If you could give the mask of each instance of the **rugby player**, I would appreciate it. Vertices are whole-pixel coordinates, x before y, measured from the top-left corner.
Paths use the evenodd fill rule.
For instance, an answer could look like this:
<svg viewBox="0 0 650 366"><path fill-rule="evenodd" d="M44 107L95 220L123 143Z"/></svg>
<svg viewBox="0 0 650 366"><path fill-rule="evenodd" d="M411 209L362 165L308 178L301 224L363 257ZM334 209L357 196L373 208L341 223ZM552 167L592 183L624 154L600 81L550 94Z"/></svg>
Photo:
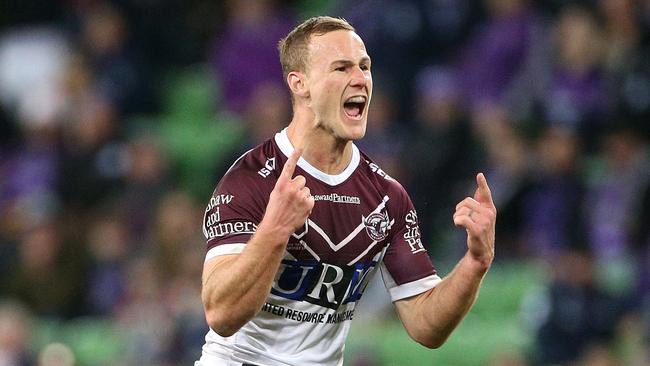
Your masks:
<svg viewBox="0 0 650 366"><path fill-rule="evenodd" d="M421 241L417 213L405 189L354 145L365 134L373 86L370 57L361 38L346 20L328 17L314 17L300 24L279 43L280 59L292 99L293 117L286 128L237 159L218 184L206 208L203 227L208 244L203 273L202 299L209 330L198 365L342 365L344 344L356 306L371 276L380 272L400 319L411 338L429 348L436 348L443 344L474 303L482 281L494 258L496 211L486 179L482 173L476 175L477 188L473 196L459 201L452 222L467 231L467 251L450 274L443 279L437 274Z"/></svg>

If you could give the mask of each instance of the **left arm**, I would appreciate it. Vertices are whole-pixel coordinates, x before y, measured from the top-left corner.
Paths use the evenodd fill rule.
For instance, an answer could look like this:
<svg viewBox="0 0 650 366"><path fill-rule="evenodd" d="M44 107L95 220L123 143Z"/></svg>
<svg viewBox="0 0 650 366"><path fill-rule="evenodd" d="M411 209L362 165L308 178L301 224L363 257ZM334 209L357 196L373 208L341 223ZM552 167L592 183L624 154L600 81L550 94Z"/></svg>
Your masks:
<svg viewBox="0 0 650 366"><path fill-rule="evenodd" d="M400 318L408 333L413 339L429 348L437 348L441 346L462 320L476 300L482 280L491 265L494 255L496 211L487 182L483 174L479 173L476 178L478 186L473 198L469 196L458 204L454 216L455 225L465 228L467 232L467 252L451 273L447 276L435 287L418 295L396 301L395 305Z"/></svg>

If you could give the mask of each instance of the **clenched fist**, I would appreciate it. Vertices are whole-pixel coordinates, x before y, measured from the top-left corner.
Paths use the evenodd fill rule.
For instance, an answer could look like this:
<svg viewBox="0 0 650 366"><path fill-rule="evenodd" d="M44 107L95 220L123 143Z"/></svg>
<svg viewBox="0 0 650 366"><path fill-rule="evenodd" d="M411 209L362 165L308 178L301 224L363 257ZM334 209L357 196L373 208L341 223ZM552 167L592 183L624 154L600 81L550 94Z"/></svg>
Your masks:
<svg viewBox="0 0 650 366"><path fill-rule="evenodd" d="M301 155L301 149L295 149L286 162L271 194L264 217L260 225L260 229L267 230L272 234L276 234L279 240L286 241L295 230L304 225L314 206L314 200L310 193L309 188L305 186L307 180L301 175L292 178L297 162Z"/></svg>

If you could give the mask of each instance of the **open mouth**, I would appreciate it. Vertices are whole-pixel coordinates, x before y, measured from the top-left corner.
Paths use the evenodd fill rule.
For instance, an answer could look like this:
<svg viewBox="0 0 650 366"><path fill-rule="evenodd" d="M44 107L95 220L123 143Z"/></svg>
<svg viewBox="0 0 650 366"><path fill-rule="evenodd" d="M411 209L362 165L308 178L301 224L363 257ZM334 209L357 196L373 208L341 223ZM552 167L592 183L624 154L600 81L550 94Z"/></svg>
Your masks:
<svg viewBox="0 0 650 366"><path fill-rule="evenodd" d="M367 101L367 96L354 96L347 99L343 104L345 113L349 118L357 120L361 120Z"/></svg>

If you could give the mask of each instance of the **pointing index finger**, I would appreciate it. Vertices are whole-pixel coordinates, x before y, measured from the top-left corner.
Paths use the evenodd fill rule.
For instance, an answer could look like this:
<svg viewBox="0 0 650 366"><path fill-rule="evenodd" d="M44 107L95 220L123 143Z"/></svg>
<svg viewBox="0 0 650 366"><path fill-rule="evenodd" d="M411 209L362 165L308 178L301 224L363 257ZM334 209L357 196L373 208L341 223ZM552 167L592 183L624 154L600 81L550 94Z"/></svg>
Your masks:
<svg viewBox="0 0 650 366"><path fill-rule="evenodd" d="M483 173L477 173L476 179L478 187L474 196L475 199L481 203L485 203L491 206L495 206L494 205L492 197L491 192L486 179Z"/></svg>
<svg viewBox="0 0 650 366"><path fill-rule="evenodd" d="M291 180L296 166L299 159L301 155L302 151L301 149L295 149L291 154L286 162L285 162L280 178L284 180Z"/></svg>

